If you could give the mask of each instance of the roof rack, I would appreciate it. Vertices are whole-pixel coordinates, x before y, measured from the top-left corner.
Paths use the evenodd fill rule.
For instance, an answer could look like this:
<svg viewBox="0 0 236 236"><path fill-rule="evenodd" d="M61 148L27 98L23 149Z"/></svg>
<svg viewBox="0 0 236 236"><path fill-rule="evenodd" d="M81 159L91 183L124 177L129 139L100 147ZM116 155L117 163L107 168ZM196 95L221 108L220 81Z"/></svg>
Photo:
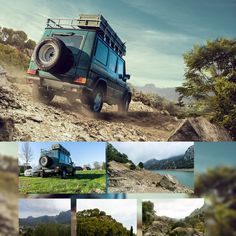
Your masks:
<svg viewBox="0 0 236 236"><path fill-rule="evenodd" d="M47 28L51 28L72 29L92 29L97 30L97 31L101 36L105 42L109 44L109 46L115 50L120 56L124 56L126 53L126 48L125 43L122 42L115 32L102 15L94 15L82 14L76 19L48 19L47 22Z"/></svg>

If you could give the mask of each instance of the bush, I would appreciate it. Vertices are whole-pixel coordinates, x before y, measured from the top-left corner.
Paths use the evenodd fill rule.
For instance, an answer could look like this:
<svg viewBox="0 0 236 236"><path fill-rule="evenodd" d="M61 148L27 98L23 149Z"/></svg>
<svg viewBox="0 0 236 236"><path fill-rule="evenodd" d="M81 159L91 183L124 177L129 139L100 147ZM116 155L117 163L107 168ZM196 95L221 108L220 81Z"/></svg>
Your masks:
<svg viewBox="0 0 236 236"><path fill-rule="evenodd" d="M129 168L131 169L129 170L135 170L136 168L135 164L131 163Z"/></svg>

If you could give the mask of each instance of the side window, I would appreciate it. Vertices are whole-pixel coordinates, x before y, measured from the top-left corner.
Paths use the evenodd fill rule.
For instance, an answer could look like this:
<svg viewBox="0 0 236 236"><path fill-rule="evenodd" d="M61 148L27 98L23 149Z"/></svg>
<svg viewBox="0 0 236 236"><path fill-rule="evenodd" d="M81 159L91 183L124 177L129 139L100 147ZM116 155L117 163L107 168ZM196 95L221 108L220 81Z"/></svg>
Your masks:
<svg viewBox="0 0 236 236"><path fill-rule="evenodd" d="M116 68L117 60L117 55L111 50L110 49L109 58L109 69L114 72L115 72Z"/></svg>
<svg viewBox="0 0 236 236"><path fill-rule="evenodd" d="M123 76L124 76L124 61L119 58L118 59L117 74L119 74Z"/></svg>
<svg viewBox="0 0 236 236"><path fill-rule="evenodd" d="M108 51L108 47L103 43L99 40L98 39L97 44L96 52L95 56L98 61L105 65L107 65Z"/></svg>
<svg viewBox="0 0 236 236"><path fill-rule="evenodd" d="M60 163L65 163L65 157L63 152L60 152Z"/></svg>

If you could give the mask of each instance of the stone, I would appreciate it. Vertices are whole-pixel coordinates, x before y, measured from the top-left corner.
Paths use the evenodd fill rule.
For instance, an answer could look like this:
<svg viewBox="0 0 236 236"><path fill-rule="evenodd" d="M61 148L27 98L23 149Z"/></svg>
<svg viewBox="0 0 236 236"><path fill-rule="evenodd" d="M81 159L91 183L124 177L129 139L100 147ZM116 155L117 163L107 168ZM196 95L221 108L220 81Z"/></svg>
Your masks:
<svg viewBox="0 0 236 236"><path fill-rule="evenodd" d="M209 122L206 118L202 117L199 117L195 118L188 118L184 120L170 136L167 141L232 141L232 140L226 129L223 128Z"/></svg>

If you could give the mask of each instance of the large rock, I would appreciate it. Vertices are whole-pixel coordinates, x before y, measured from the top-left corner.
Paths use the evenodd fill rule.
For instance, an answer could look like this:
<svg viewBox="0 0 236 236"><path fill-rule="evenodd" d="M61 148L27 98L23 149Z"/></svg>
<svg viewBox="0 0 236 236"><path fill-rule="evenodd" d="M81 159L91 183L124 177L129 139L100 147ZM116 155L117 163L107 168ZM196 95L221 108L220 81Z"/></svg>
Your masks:
<svg viewBox="0 0 236 236"><path fill-rule="evenodd" d="M173 176L169 175L163 175L163 176L160 181L159 184L161 186L165 189L168 189L172 191L175 190L176 186L177 183L178 185L178 182Z"/></svg>
<svg viewBox="0 0 236 236"><path fill-rule="evenodd" d="M184 120L180 125L171 135L168 139L168 141L230 141L232 140L226 129L223 128L213 124L203 117L198 117L196 118L189 118Z"/></svg>

